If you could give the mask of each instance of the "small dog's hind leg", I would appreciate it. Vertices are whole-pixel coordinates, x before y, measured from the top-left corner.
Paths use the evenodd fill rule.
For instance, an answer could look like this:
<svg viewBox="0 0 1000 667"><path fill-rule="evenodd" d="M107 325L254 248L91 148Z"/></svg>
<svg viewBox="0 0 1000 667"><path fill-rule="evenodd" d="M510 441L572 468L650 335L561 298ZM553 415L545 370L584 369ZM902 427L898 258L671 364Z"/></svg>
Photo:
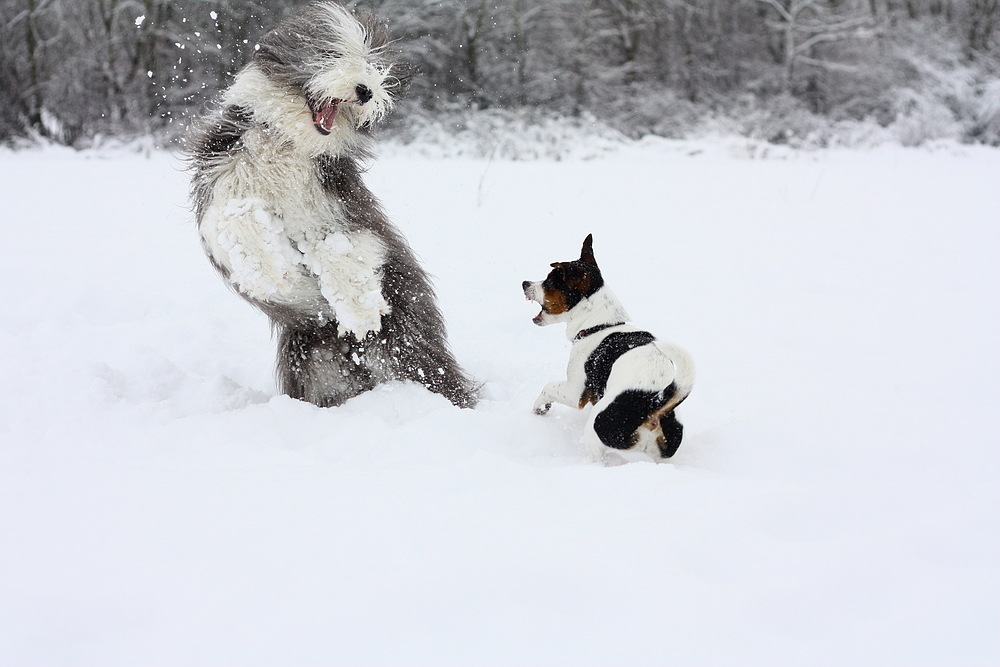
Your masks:
<svg viewBox="0 0 1000 667"><path fill-rule="evenodd" d="M683 425L678 421L674 411L671 411L660 418L659 424L662 431L662 439L658 438L657 442L660 451L660 455L663 459L667 459L673 456L680 446L683 436Z"/></svg>
<svg viewBox="0 0 1000 667"><path fill-rule="evenodd" d="M594 422L599 411L595 408L589 417L586 425L584 429L584 443L588 453L591 462L595 463L599 463L603 461L607 448L602 442L594 428Z"/></svg>

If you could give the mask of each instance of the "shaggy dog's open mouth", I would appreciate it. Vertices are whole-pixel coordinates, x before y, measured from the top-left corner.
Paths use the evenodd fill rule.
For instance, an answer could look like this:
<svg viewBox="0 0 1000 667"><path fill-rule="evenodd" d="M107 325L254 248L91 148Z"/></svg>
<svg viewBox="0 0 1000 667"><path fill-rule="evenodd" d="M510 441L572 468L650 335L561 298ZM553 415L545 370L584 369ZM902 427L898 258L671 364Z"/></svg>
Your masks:
<svg viewBox="0 0 1000 667"><path fill-rule="evenodd" d="M313 124L322 135L329 135L333 128L338 112L339 104L344 101L340 99L332 99L332 100L316 103L310 102L309 106L312 113Z"/></svg>

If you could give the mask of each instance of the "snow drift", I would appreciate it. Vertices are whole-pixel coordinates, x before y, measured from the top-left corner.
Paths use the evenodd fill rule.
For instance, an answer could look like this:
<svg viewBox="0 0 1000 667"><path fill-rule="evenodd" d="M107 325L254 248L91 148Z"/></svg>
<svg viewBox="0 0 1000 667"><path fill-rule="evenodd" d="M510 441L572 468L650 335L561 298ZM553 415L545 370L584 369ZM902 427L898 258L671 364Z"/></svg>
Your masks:
<svg viewBox="0 0 1000 667"><path fill-rule="evenodd" d="M265 319L227 291L202 254L186 204L187 178L176 160L160 152L38 150L0 154L4 244L0 273L8 291L0 316L0 664L699 665L988 665L1000 660L998 566L998 212L999 152L976 147L800 153L739 140L649 141L557 162L435 158L390 147L367 178L435 278L456 356L486 387L478 409L462 411L416 385L388 384L330 410L276 396L270 368L273 352ZM543 276L549 262L571 257L589 231L607 280L640 325L691 350L700 381L679 412L688 436L671 464L589 465L580 441L585 413L557 407L543 418L529 411L542 384L563 374L569 346L558 327L537 329L519 283Z"/></svg>

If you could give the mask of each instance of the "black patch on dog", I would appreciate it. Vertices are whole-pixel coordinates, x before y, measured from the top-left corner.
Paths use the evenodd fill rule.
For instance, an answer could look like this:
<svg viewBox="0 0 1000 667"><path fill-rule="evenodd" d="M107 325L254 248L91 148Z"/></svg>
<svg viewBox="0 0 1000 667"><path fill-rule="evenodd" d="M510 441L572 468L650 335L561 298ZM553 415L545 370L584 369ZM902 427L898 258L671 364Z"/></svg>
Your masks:
<svg viewBox="0 0 1000 667"><path fill-rule="evenodd" d="M644 331L618 332L609 334L597 347L586 360L584 366L586 378L584 396L589 393L595 400L600 400L604 395L606 387L613 365L622 355L631 350L652 343L655 339L654 335Z"/></svg>
<svg viewBox="0 0 1000 667"><path fill-rule="evenodd" d="M636 431L650 420L651 416L673 398L676 392L676 384L672 384L662 391L634 390L626 390L620 394L601 412L595 418L594 429L603 444L613 449L630 449L637 441ZM683 434L683 427L672 410L660 418L659 425L664 436L658 442L661 458L671 458L680 446Z"/></svg>
<svg viewBox="0 0 1000 667"><path fill-rule="evenodd" d="M660 425L663 435L663 441L658 443L660 453L663 458L670 458L675 454L681 443L683 435L683 426L677 419L674 410L662 416L660 420ZM672 397L672 393L667 396L668 400Z"/></svg>
<svg viewBox="0 0 1000 667"><path fill-rule="evenodd" d="M620 394L603 410L595 418L594 429L603 444L613 449L630 449L635 443L634 433L662 403L661 392L641 390L626 390Z"/></svg>

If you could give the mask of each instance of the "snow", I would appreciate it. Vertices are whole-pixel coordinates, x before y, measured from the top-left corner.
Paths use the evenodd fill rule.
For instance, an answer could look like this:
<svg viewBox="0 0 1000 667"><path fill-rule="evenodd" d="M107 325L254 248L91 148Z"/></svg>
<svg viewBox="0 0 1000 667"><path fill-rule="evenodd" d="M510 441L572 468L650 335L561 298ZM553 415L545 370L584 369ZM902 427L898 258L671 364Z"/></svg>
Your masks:
<svg viewBox="0 0 1000 667"><path fill-rule="evenodd" d="M510 161L435 157L433 151L387 146L366 178L434 276L456 356L486 387L477 410L460 410L415 385L386 385L330 410L275 395L267 320L228 291L202 253L186 202L187 176L171 155L106 149L79 153L55 148L0 153L0 193L4 238L0 275L8 290L0 320L0 665L992 665L1000 663L998 339L1000 150L952 145L796 152L731 139L651 140L558 161ZM550 262L573 259L588 232L607 280L639 325L690 350L700 375L679 413L687 438L671 464L590 465L580 439L586 413L557 406L545 417L530 412L544 383L564 377L569 345L560 327L536 328L520 281L542 279Z"/></svg>

